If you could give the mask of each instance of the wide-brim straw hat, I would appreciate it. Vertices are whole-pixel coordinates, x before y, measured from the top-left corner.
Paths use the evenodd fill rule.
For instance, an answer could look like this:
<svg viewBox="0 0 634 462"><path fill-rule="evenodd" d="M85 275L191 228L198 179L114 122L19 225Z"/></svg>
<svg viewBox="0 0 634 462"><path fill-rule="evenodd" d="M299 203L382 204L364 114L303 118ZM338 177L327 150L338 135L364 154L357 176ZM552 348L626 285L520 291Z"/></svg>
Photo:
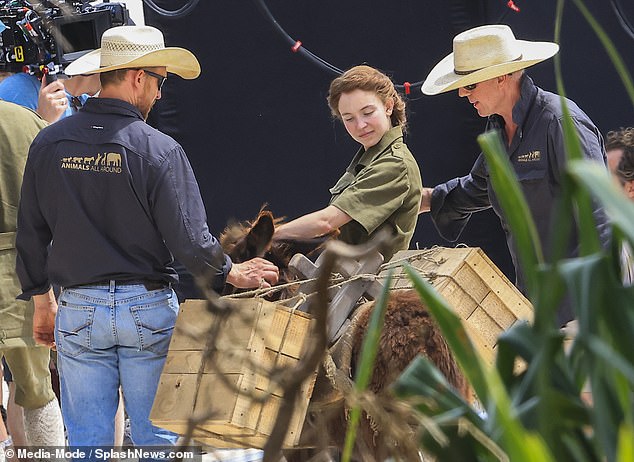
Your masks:
<svg viewBox="0 0 634 462"><path fill-rule="evenodd" d="M177 47L165 47L162 31L150 26L116 26L105 31L101 39L101 48L85 54L67 66L64 72L69 76L80 75L91 75L119 69L141 68L148 67L166 67L167 72L176 74L185 79L194 79L200 75L200 65L196 57L188 50Z"/></svg>
<svg viewBox="0 0 634 462"><path fill-rule="evenodd" d="M422 86L422 92L428 95L434 95L477 83L526 68L549 58L558 53L559 47L556 43L517 40L509 27L505 25L485 25L468 30L457 35L453 41L453 52L440 61L432 70L425 80Z"/></svg>

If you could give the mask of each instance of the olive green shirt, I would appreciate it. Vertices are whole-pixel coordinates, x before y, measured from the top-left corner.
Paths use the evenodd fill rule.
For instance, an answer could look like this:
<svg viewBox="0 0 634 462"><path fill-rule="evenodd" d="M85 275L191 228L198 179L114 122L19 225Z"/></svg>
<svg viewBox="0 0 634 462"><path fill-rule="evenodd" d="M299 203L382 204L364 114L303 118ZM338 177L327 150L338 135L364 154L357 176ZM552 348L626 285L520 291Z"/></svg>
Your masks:
<svg viewBox="0 0 634 462"><path fill-rule="evenodd" d="M351 244L360 244L368 240L384 224L388 225L395 234L384 255L385 261L389 260L396 251L408 249L416 225L422 192L422 181L417 162L403 141L402 127L398 126L387 131L378 144L365 151L361 148L355 156L344 174L330 191L332 195L330 203L350 216L352 221L341 227L339 239Z"/></svg>
<svg viewBox="0 0 634 462"><path fill-rule="evenodd" d="M21 288L15 272L16 255L15 240L17 213L23 174L30 144L39 131L47 125L35 112L18 105L0 100L0 349L16 347L35 344L32 335L33 303L16 300L16 296L21 293Z"/></svg>

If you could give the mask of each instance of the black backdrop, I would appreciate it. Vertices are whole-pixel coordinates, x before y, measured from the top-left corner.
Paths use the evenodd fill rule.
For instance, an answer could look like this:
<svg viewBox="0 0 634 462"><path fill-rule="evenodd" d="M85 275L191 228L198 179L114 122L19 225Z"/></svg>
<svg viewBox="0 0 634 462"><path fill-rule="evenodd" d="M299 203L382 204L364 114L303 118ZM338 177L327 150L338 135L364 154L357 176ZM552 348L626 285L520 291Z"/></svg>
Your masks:
<svg viewBox="0 0 634 462"><path fill-rule="evenodd" d="M340 124L331 119L325 100L332 74L294 53L251 0L201 0L191 14L181 18L166 18L145 7L146 23L164 31L167 46L183 46L194 52L202 64L202 75L192 82L171 76L148 122L177 139L187 152L199 182L212 232L217 235L230 219L251 219L265 201L274 213L292 218L325 206L329 198L328 189L337 180L357 148ZM365 62L390 74L396 83L421 81L438 61L451 51L452 37L465 29L487 23L509 23L518 38L533 40L554 40L555 1L515 1L521 12L510 11L505 1L448 0L444 1L414 0L321 0L317 1L265 0L280 25L308 49L341 69ZM460 99L455 92L432 97L422 95L417 87L408 103L410 130L406 140L421 168L424 184L430 186L468 172L479 151L475 140L485 124L465 100ZM566 93L588 113L603 133L621 126L634 125L633 105L599 41L572 2L567 2L562 29L561 55ZM497 217L491 212L475 214L459 241L482 248L511 278L513 271ZM607 1L593 2L589 9L615 42L630 71L634 73L633 39L624 31ZM447 243L440 237L427 215L420 215L412 247ZM528 70L539 86L555 91L553 59ZM160 6L174 10L185 4L184 0L155 1ZM626 14L634 23L634 5L627 1Z"/></svg>

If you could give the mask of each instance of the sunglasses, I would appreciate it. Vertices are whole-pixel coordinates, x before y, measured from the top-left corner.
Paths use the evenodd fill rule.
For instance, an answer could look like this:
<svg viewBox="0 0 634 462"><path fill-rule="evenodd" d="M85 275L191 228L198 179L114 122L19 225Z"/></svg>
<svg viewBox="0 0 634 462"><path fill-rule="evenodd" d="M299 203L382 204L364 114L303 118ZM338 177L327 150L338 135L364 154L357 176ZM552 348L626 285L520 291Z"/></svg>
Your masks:
<svg viewBox="0 0 634 462"><path fill-rule="evenodd" d="M146 69L142 69L144 72L158 80L158 90L161 91L163 85L167 79L168 78L167 76L163 76L157 73L150 71Z"/></svg>
<svg viewBox="0 0 634 462"><path fill-rule="evenodd" d="M461 87L464 89L468 91L472 91L477 87L477 83L472 84Z"/></svg>

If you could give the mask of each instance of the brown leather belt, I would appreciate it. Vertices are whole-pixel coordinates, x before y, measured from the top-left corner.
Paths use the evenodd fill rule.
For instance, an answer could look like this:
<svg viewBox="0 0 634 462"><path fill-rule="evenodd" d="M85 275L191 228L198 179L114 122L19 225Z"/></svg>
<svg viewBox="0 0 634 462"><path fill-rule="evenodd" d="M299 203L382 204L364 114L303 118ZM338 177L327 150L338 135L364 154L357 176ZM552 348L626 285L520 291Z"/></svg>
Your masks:
<svg viewBox="0 0 634 462"><path fill-rule="evenodd" d="M158 290L169 287L172 285L165 281L152 280L142 279L134 279L132 280L114 280L115 286L143 285L148 291ZM88 283L80 284L69 286L63 287L66 289L83 288L87 287L102 286L109 287L112 280L105 280Z"/></svg>

